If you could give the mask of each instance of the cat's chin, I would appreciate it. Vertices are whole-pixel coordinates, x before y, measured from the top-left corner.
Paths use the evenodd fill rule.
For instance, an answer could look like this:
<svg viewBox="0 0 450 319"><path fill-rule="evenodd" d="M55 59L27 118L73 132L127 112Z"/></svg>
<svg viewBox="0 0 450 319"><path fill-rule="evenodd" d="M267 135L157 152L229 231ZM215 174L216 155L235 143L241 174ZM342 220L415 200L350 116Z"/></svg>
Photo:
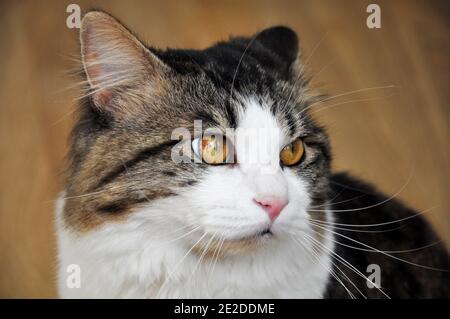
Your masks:
<svg viewBox="0 0 450 319"><path fill-rule="evenodd" d="M261 249L274 239L274 235L270 229L266 229L252 235L238 238L231 238L219 239L205 240L205 244L196 245L193 250L194 253L200 257L207 259L212 258L217 259L222 258L228 255L237 255L252 252L258 249Z"/></svg>

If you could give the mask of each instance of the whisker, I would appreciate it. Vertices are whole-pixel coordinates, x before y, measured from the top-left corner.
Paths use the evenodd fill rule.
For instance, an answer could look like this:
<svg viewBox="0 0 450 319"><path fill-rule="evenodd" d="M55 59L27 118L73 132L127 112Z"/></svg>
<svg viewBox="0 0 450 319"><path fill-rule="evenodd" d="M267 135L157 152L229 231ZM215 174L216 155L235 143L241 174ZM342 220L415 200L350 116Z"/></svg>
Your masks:
<svg viewBox="0 0 450 319"><path fill-rule="evenodd" d="M379 250L385 253L388 253L393 254L393 253L397 254L413 252L425 249L436 245L441 243L443 241L439 240L429 244L415 248L402 250L394 250L390 251L386 250ZM371 249L366 249L345 244L337 240L333 239L333 243L334 242L339 245L357 250L369 252L378 252ZM317 226L313 223L310 223L315 226Z"/></svg>
<svg viewBox="0 0 450 319"><path fill-rule="evenodd" d="M338 210L340 209L332 210L334 209L324 210L316 210L312 209L309 211L318 212L334 212L332 213L341 212L351 212L365 210L380 206L392 200L398 196L406 187L410 182L412 178L413 174L413 170L411 170L407 180L402 186L395 194L384 200L375 204L374 204L360 208L348 209L344 209Z"/></svg>
<svg viewBox="0 0 450 319"><path fill-rule="evenodd" d="M51 123L51 126L54 126L60 123L68 117L70 116L77 111L77 108L74 108L62 116L57 120L55 122Z"/></svg>
<svg viewBox="0 0 450 319"><path fill-rule="evenodd" d="M351 299L355 299L355 297L332 269L327 267L320 262L319 255L313 251L309 251L306 246L305 246L293 236L292 237L297 244L298 244L317 261L322 268L323 268L339 282L344 288L349 295Z"/></svg>
<svg viewBox="0 0 450 319"><path fill-rule="evenodd" d="M367 299L367 297L358 287L345 273L339 266L337 263L340 262L336 257L331 254L330 256L331 258L331 262L347 280L349 282L350 282L353 287L362 295L364 299ZM317 249L320 250L321 247L316 244ZM326 252L323 249L322 247L322 252ZM312 242L310 243L314 245L314 243ZM334 259L336 262L333 262Z"/></svg>
<svg viewBox="0 0 450 319"><path fill-rule="evenodd" d="M326 37L328 36L328 32L326 32L314 47L308 57L306 58L304 63L300 66L301 68L298 72L297 78L295 79L294 84L291 89L287 100L283 107L284 110L287 106L288 106L291 99L295 90L297 89L297 84L304 75L304 71L307 67L309 63L310 60L316 51L321 45Z"/></svg>
<svg viewBox="0 0 450 319"><path fill-rule="evenodd" d="M304 65L307 66L312 58L314 54L328 36L329 34L329 32L326 32L319 41L314 47L309 55L305 60Z"/></svg>
<svg viewBox="0 0 450 319"><path fill-rule="evenodd" d="M330 206L347 202L353 201L362 197L366 196L366 194L361 195L348 199L336 202L333 202L333 200L337 198L343 191L342 189L340 192L331 199L328 201L322 204L318 205L312 205L309 207L313 208L317 208L326 206Z"/></svg>
<svg viewBox="0 0 450 319"><path fill-rule="evenodd" d="M353 281L347 276L343 270L341 270L337 264L338 263L333 262L333 259L342 263L341 261L331 254L330 253L331 260L330 260L333 265L334 266L339 270L342 275L346 278L348 282L350 282L355 289L363 296L363 298L367 299L367 298L361 291ZM308 242L313 246L314 246L320 251L321 248L323 254L327 252L320 246L318 244L311 241ZM303 237L305 241L307 241L305 237Z"/></svg>
<svg viewBox="0 0 450 319"><path fill-rule="evenodd" d="M204 257L207 251L207 250L217 234L217 232L215 232L211 237L204 248L201 255L200 256L192 272L191 273L190 278L187 280L190 281L197 269Z"/></svg>
<svg viewBox="0 0 450 319"><path fill-rule="evenodd" d="M342 102L337 103L329 105L326 105L321 108L314 110L316 111L310 112L310 115L314 114L320 111L321 111L334 107L347 104L358 102L365 102L374 101L378 100L385 99L392 97L394 95L393 93L383 97L379 97L360 99L356 99L348 101Z"/></svg>
<svg viewBox="0 0 450 319"><path fill-rule="evenodd" d="M119 86L130 82L129 78L122 77L124 78L115 79L106 82L100 87L96 89L92 90L91 90L87 93L81 96L74 99L74 101L78 101L82 99L93 95L106 89L107 89Z"/></svg>
<svg viewBox="0 0 450 319"><path fill-rule="evenodd" d="M425 269L436 271L440 271L449 272L450 270L450 269L442 269L424 265L419 264L397 257L366 244L349 237L339 233L331 230L326 227L318 226L320 225L314 225L324 230L339 236L368 248L373 249L374 252L377 252L402 262Z"/></svg>
<svg viewBox="0 0 450 319"><path fill-rule="evenodd" d="M192 229L188 232L184 234L183 235L171 240L167 242L164 243L167 244L172 243L174 242L189 235L198 230L201 226L198 226Z"/></svg>
<svg viewBox="0 0 450 319"><path fill-rule="evenodd" d="M216 264L217 264L220 253L221 250L226 239L225 236L222 236L222 239L219 245L218 251L216 256L210 273L212 274L214 271Z"/></svg>
<svg viewBox="0 0 450 319"><path fill-rule="evenodd" d="M306 236L311 240L315 242L319 245L321 246L332 254L336 256L346 267L354 272L360 276L368 282L369 282L375 286L378 290L379 291L389 299L391 299L389 295L382 290L381 287L379 287L369 279L360 271L354 266L338 254L330 249L320 242L311 236L305 233L302 234Z"/></svg>
<svg viewBox="0 0 450 319"><path fill-rule="evenodd" d="M233 95L234 85L237 74L242 62L245 55L247 51L248 50L259 35L262 32L260 31L253 36L248 43L243 53L240 58L237 66L234 73L231 85L230 91L230 95L229 100L231 106L231 104Z"/></svg>
<svg viewBox="0 0 450 319"><path fill-rule="evenodd" d="M417 217L426 213L437 207L438 206L435 206L428 209L419 212L401 219L386 222L371 224L350 224L342 223L330 222L322 221L315 219L310 219L312 220L319 223L329 225L347 226L350 227L377 227L392 224L397 223L411 219Z"/></svg>
<svg viewBox="0 0 450 319"><path fill-rule="evenodd" d="M343 227L338 227L331 223L322 222L318 220L310 218L310 222L313 223L317 223L320 225L325 226L332 225L334 229L345 230L345 231L361 233L384 233L393 231L401 229L405 226L403 225L398 227L382 230L365 230L355 229Z"/></svg>
<svg viewBox="0 0 450 319"><path fill-rule="evenodd" d="M341 97L355 94L368 91L381 90L393 88L397 88L399 86L393 85L388 85L386 86L380 86L364 88L350 91L334 95L326 98L317 102L313 103L312 104L308 106L310 108L316 104L321 104L330 100L332 100Z"/></svg>
<svg viewBox="0 0 450 319"><path fill-rule="evenodd" d="M207 235L206 231L195 244L191 246L191 247L187 252L180 260L172 269L168 274L164 282L161 286L156 296L158 298L163 288L167 283L171 280L174 273L178 267L186 258L195 247L196 245L200 243L200 241Z"/></svg>
<svg viewBox="0 0 450 319"><path fill-rule="evenodd" d="M330 62L325 65L309 79L309 82L311 86L315 78L317 78L323 71L336 62L337 59L335 58L330 61Z"/></svg>

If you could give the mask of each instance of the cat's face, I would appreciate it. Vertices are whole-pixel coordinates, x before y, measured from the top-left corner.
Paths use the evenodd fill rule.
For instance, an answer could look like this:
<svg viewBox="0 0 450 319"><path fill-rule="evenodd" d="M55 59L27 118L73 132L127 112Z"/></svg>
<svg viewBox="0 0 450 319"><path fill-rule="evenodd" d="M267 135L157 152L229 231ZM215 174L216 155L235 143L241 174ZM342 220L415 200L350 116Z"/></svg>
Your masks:
<svg viewBox="0 0 450 319"><path fill-rule="evenodd" d="M77 231L90 231L103 225L131 221L138 227L148 228L148 241L154 237L178 240L199 253L215 252L220 245L223 253L237 254L288 241L294 232L310 230L309 218L322 219L320 214L313 215L308 210L312 205L324 209L327 195L330 158L326 134L308 117L307 108L315 99L308 94L299 59L297 37L291 30L279 27L265 30L251 38L235 38L202 51L186 50L160 51L146 48L113 18L101 13L91 13L84 18L81 33L82 55L90 92L84 101L81 118L74 131L71 168L69 172L65 218L66 223ZM196 129L199 122L194 121L201 121L201 132ZM224 144L214 144L223 137ZM177 156L184 150L182 161ZM181 132L186 136L180 142Z"/></svg>

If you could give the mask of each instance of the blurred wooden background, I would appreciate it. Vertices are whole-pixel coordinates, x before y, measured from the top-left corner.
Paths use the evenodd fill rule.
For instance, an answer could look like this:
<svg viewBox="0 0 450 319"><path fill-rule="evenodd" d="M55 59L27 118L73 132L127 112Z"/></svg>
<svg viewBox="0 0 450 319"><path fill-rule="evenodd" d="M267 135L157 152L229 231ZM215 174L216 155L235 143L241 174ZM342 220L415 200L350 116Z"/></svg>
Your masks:
<svg viewBox="0 0 450 319"><path fill-rule="evenodd" d="M389 195L395 194L417 210L433 209L425 214L449 245L450 231L449 98L449 1L376 1L382 8L382 29L370 31L366 26L366 7L372 1L316 1L256 1L234 0L221 1L76 1L82 9L101 8L115 15L150 44L160 47L183 47L202 48L231 34L246 35L273 24L286 24L298 31L310 74L315 75L313 83L319 89L331 95L375 87L395 85L394 88L363 90L354 94L344 95L325 104L335 106L316 112L318 119L329 128L335 157L335 170L345 170L374 183ZM76 64L73 59L78 57L77 29L66 28L66 6L74 1L5 1L0 3L0 178L0 297L55 297L55 242L53 226L53 201L60 189L67 137L73 120L74 99L80 93L71 87L78 79L66 75Z"/></svg>

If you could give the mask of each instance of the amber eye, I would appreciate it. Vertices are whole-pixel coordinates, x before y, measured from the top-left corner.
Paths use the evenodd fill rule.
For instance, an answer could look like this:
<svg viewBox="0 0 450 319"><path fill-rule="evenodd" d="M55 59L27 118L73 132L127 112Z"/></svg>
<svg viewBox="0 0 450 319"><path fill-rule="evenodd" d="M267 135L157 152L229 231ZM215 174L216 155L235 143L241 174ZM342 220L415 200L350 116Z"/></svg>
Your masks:
<svg viewBox="0 0 450 319"><path fill-rule="evenodd" d="M195 154L203 160L204 162L212 165L225 163L227 159L229 152L229 147L227 141L225 137L220 135L209 135L202 138L193 140L192 145Z"/></svg>
<svg viewBox="0 0 450 319"><path fill-rule="evenodd" d="M287 145L281 150L280 155L280 159L283 165L287 166L291 166L297 164L301 159L303 155L304 151L304 147L303 143L301 139L297 139L291 143Z"/></svg>

